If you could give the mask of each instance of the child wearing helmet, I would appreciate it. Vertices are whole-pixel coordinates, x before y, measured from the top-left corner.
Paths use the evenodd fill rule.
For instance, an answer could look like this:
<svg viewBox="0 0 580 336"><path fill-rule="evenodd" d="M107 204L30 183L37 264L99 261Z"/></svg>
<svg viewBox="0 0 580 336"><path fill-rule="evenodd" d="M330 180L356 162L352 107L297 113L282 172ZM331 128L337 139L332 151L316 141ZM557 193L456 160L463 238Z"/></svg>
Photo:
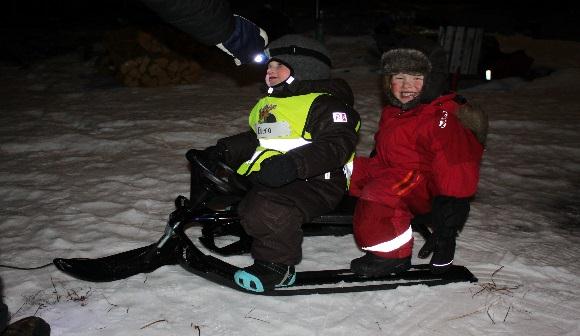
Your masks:
<svg viewBox="0 0 580 336"><path fill-rule="evenodd" d="M345 167L352 159L358 138L359 115L353 108L353 97L351 89L344 80L330 78L330 60L327 49L316 40L299 35L286 35L270 43L268 50L269 58L265 77L266 93L251 110L249 118L249 131L219 140L217 145L207 149L208 156L215 157L237 170L238 174L248 177L253 185L237 207L243 229L253 238L251 252L254 259L254 264L236 272L234 277L237 284L247 290L259 292L279 286L288 286L293 284L295 277L295 265L301 261L302 224L335 208L346 193L347 179Z"/></svg>

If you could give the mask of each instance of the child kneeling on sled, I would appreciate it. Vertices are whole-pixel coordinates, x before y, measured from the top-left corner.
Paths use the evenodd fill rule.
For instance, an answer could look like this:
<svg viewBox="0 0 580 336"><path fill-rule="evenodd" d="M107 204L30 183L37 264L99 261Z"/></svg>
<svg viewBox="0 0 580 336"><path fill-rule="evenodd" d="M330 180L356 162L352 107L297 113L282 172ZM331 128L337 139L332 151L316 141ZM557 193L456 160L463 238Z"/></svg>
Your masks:
<svg viewBox="0 0 580 336"><path fill-rule="evenodd" d="M208 157L216 158L237 170L238 174L248 177L253 185L237 207L243 229L252 237L251 253L254 260L253 265L237 271L234 276L236 283L247 290L261 292L275 287L292 285L295 278L295 265L301 261L302 224L335 208L346 193L347 181L345 166L352 158L358 138L357 132L360 125L359 115L352 107L354 102L351 89L344 80L330 79L330 60L326 48L318 41L299 35L286 35L270 43L265 81L267 93L251 110L249 118L250 131L218 140L217 145L205 150Z"/></svg>
<svg viewBox="0 0 580 336"><path fill-rule="evenodd" d="M433 42L420 39L406 40L402 46L385 52L381 59L385 92L388 105L383 109L378 130L375 135L375 149L369 158L355 157L350 189L351 195L359 197L355 210L353 223L356 243L367 254L351 261L351 271L363 276L377 277L410 269L413 243L411 221L415 216L431 213L433 233L429 243L433 245L433 254L430 262L432 273L444 273L453 262L457 235L466 222L470 208L469 198L475 194L477 188L487 124L487 119L468 105L464 98L454 93L442 94L446 86L447 63L444 51ZM476 124L477 135L461 123L457 114L471 116L471 124Z"/></svg>

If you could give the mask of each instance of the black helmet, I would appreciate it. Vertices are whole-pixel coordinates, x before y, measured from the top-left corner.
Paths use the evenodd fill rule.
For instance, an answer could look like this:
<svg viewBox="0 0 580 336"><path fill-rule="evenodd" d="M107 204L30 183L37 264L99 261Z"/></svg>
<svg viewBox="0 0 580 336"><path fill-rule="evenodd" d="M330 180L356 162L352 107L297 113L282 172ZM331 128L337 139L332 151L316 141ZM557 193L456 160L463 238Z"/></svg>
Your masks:
<svg viewBox="0 0 580 336"><path fill-rule="evenodd" d="M330 74L331 62L328 51L324 45L317 40L300 35L293 34L289 35L285 35L271 42L268 47L268 52L271 60L279 61L290 68L295 79L302 80L311 80L330 79Z"/></svg>

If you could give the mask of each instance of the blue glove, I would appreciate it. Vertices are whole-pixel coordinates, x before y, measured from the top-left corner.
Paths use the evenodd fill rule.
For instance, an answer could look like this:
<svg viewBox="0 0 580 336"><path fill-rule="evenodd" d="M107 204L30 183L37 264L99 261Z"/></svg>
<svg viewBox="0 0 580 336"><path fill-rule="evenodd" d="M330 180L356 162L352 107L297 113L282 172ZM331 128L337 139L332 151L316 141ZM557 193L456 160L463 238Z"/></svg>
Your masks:
<svg viewBox="0 0 580 336"><path fill-rule="evenodd" d="M261 184L270 187L280 187L297 179L297 170L296 165L292 159L285 155L276 155L262 162L260 170L255 173L257 181Z"/></svg>
<svg viewBox="0 0 580 336"><path fill-rule="evenodd" d="M234 14L235 27L233 32L227 40L216 46L234 58L234 62L238 65L251 63L256 55L262 54L266 45L268 44L268 37L266 32L252 22L240 16Z"/></svg>

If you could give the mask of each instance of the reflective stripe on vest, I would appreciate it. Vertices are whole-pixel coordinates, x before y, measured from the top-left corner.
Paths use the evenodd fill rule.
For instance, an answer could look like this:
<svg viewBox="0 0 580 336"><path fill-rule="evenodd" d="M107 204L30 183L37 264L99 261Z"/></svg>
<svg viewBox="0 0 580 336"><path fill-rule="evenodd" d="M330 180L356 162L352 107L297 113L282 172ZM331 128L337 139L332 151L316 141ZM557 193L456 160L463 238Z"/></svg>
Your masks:
<svg viewBox="0 0 580 336"><path fill-rule="evenodd" d="M347 183L350 184L350 178L352 175L353 170L354 166L354 158L355 156L353 152L348 162L343 166L343 171L347 179Z"/></svg>
<svg viewBox="0 0 580 336"><path fill-rule="evenodd" d="M363 250L379 252L390 252L395 250L401 247L407 243L412 239L412 229L409 225L409 228L405 232L398 236L386 242L381 243L373 246L367 247L362 247Z"/></svg>
<svg viewBox="0 0 580 336"><path fill-rule="evenodd" d="M262 147L282 152L286 152L292 149L300 147L312 142L301 138L298 139L259 139L260 145Z"/></svg>
<svg viewBox="0 0 580 336"><path fill-rule="evenodd" d="M238 174L247 176L252 172L260 170L261 161L262 163L266 159L271 157L275 155L281 154L280 152L273 150L269 150L259 146L256 150L251 159L245 162L238 168L237 172Z"/></svg>

